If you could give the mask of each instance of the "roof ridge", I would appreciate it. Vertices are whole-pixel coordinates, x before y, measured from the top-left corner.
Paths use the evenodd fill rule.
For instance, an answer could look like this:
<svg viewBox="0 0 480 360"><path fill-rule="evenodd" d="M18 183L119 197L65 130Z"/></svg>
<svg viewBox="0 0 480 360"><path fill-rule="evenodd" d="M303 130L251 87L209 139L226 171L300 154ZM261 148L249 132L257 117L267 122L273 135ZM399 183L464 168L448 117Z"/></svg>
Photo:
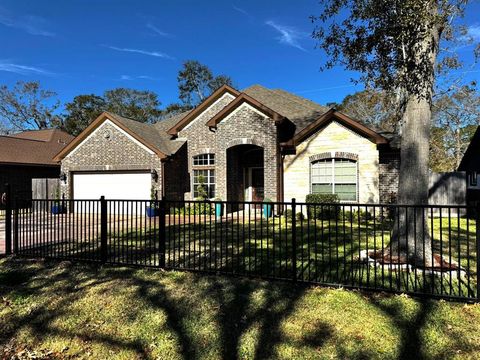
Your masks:
<svg viewBox="0 0 480 360"><path fill-rule="evenodd" d="M17 140L22 141L30 141L35 142L46 143L50 141L43 140L33 139L18 137L6 135L0 135L1 138L5 138Z"/></svg>

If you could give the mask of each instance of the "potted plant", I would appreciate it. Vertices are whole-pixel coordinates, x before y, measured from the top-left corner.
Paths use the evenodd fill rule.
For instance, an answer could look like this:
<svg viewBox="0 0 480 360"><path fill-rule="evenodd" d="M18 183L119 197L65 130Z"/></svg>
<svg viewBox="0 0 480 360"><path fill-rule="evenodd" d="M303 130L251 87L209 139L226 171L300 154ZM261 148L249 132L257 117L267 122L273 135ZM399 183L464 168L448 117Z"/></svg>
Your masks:
<svg viewBox="0 0 480 360"><path fill-rule="evenodd" d="M213 200L215 204L215 215L218 219L219 218L223 216L223 203L221 203L222 199L217 197L218 198L214 198Z"/></svg>
<svg viewBox="0 0 480 360"><path fill-rule="evenodd" d="M272 202L269 198L265 198L263 201L263 214L265 218L270 218L272 215L272 210L273 208L271 202Z"/></svg>
<svg viewBox="0 0 480 360"><path fill-rule="evenodd" d="M157 199L157 194L155 189L152 185L150 195L151 201L146 207L146 216L150 218L159 216L160 213L158 204Z"/></svg>
<svg viewBox="0 0 480 360"><path fill-rule="evenodd" d="M51 213L56 215L57 214L62 214L66 213L66 208L60 199L60 189L58 185L55 189L54 194L54 199L53 203L51 207Z"/></svg>

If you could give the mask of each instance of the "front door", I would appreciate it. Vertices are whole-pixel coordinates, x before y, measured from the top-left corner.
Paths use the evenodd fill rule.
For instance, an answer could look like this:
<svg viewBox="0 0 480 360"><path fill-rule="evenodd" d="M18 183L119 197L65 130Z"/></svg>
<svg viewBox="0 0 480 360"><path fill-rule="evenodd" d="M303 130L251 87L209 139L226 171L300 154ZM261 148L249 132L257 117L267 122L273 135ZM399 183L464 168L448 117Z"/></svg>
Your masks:
<svg viewBox="0 0 480 360"><path fill-rule="evenodd" d="M246 197L247 201L263 201L264 197L264 168L248 168L246 174Z"/></svg>

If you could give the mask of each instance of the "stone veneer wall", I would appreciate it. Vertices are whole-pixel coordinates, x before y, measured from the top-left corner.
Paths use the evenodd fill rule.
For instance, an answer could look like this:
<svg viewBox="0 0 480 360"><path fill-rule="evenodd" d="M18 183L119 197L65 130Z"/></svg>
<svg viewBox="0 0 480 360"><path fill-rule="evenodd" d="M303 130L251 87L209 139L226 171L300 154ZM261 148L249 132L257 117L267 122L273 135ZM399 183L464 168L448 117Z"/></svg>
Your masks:
<svg viewBox="0 0 480 360"><path fill-rule="evenodd" d="M152 184L157 190L160 198L162 186L162 166L160 158L155 154L150 152L133 140L111 122L106 122L99 127L72 152L63 159L61 165L61 170L67 174L67 184L62 184L62 193L69 199L72 194L72 172L81 171L117 171L140 170L148 171L155 169L158 175L158 179L155 183L152 179ZM104 135L106 131L110 131L110 137L107 139Z"/></svg>
<svg viewBox="0 0 480 360"><path fill-rule="evenodd" d="M358 201L362 203L374 203L379 201L379 152L376 144L362 136L336 122L332 122L324 128L303 141L297 147L295 155L286 155L284 162L284 183L285 201L290 201L291 197L301 202L305 201L306 195L310 193L310 161L325 153L343 153L347 158L358 157Z"/></svg>

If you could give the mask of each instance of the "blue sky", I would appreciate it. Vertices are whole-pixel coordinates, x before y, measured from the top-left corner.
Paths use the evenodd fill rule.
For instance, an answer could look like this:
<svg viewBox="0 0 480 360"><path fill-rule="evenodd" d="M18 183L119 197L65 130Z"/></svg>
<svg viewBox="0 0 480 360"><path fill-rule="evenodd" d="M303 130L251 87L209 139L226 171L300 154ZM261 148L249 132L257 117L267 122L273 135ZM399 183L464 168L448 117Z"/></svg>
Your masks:
<svg viewBox="0 0 480 360"><path fill-rule="evenodd" d="M342 100L347 95L361 89L361 85L354 86L349 80L356 75L341 68L320 72L319 68L323 60L321 51L315 49L310 35L313 28L308 16L319 12L318 2L313 0L237 1L198 1L190 0L168 1L87 0L35 1L3 0L0 4L0 84L12 85L17 81L39 80L45 88L56 91L61 102L70 101L75 95L90 93L100 94L107 89L122 87L151 90L157 93L163 105L176 101L178 96L176 76L183 60L195 59L209 66L215 74L226 74L232 77L238 89L257 83L273 88L283 88L323 104ZM470 7L465 20L473 36L480 40L480 3L475 1ZM479 78L480 66L476 65L457 74L469 80ZM468 64L472 63L471 48L460 49L461 58Z"/></svg>

